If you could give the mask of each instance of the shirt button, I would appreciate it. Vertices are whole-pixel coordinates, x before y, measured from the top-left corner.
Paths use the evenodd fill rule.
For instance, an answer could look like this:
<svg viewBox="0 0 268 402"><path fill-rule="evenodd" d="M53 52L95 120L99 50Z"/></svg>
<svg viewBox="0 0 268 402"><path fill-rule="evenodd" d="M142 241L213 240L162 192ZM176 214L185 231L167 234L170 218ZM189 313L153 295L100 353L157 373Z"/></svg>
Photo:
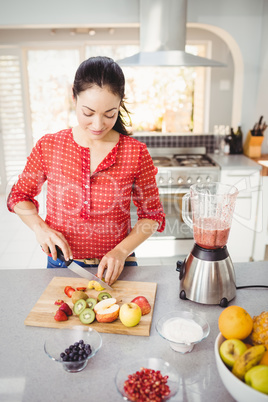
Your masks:
<svg viewBox="0 0 268 402"><path fill-rule="evenodd" d="M85 185L85 188L89 188L89 186L87 185Z"/></svg>
<svg viewBox="0 0 268 402"><path fill-rule="evenodd" d="M88 201L84 201L84 204L88 204Z"/></svg>

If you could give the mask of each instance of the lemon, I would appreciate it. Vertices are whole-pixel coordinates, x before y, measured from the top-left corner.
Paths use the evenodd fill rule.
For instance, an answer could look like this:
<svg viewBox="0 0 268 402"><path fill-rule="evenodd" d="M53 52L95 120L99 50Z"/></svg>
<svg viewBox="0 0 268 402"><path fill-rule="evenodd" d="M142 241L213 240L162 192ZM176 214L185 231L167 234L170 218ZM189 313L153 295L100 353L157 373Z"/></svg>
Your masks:
<svg viewBox="0 0 268 402"><path fill-rule="evenodd" d="M87 288L90 289L94 289L98 291L104 290L104 286L103 288L97 281L91 280L93 281L89 281Z"/></svg>

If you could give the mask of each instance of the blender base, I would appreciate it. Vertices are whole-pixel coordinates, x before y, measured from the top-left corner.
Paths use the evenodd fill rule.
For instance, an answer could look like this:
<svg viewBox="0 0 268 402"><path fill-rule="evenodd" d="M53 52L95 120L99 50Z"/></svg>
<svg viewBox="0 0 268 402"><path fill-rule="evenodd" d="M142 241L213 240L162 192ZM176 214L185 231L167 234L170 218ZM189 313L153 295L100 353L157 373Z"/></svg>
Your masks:
<svg viewBox="0 0 268 402"><path fill-rule="evenodd" d="M195 244L192 250L185 260L177 262L177 269L180 273L180 299L189 300L203 304L217 304L223 307L227 307L229 301L235 297L236 293L236 283L234 269L233 265L226 246L221 248L212 250L203 248Z"/></svg>

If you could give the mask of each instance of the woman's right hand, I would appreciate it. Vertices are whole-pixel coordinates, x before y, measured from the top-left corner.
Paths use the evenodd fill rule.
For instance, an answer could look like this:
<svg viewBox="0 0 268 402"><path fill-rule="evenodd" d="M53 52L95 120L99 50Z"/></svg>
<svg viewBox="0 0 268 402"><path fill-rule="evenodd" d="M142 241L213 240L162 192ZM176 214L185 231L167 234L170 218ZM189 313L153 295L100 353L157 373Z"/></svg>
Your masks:
<svg viewBox="0 0 268 402"><path fill-rule="evenodd" d="M48 255L52 256L53 260L57 260L57 253L56 246L58 246L62 251L64 255L65 260L73 259L72 252L70 247L66 239L62 233L51 228L50 228L44 221L42 225L36 225L34 229L35 234L38 242L41 246L44 252Z"/></svg>

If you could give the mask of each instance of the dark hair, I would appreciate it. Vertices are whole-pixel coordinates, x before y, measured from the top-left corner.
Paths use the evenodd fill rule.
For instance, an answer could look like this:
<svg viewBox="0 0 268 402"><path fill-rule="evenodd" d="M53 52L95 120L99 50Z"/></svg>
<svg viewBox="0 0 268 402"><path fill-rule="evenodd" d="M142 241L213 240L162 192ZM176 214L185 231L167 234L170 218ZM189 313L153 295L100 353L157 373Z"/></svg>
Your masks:
<svg viewBox="0 0 268 402"><path fill-rule="evenodd" d="M131 122L129 112L126 107L123 100L125 93L125 80L123 72L121 68L113 59L106 57L99 56L97 57L92 57L82 62L76 72L73 87L73 95L75 99L82 92L95 85L101 87L108 86L112 93L119 96L121 100L120 108L124 110L129 120L129 124L125 121L121 111L119 109L118 117L113 128L120 133L126 135L131 134L127 131L126 126L130 126Z"/></svg>

